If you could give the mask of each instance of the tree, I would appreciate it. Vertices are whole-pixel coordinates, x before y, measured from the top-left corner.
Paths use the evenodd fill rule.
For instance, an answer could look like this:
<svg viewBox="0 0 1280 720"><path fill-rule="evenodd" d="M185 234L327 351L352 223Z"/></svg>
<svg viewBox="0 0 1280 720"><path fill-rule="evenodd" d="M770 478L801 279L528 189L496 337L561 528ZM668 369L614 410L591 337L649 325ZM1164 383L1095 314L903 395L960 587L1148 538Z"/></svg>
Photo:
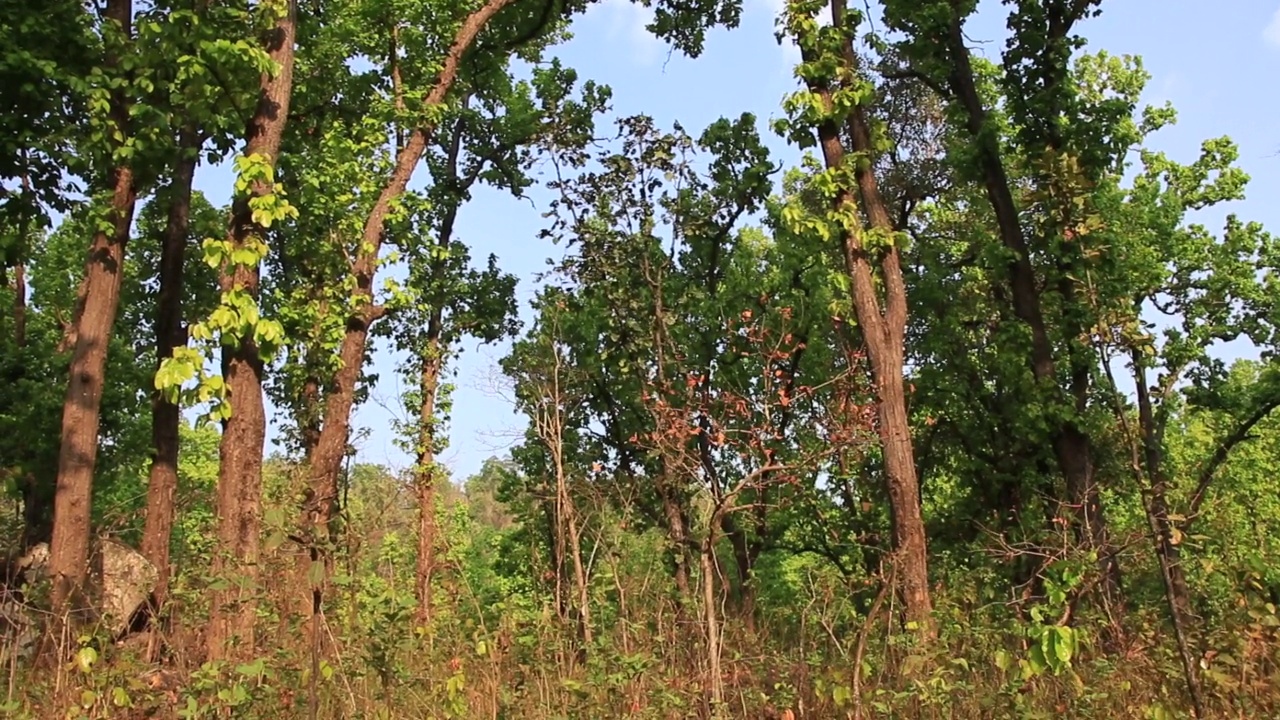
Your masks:
<svg viewBox="0 0 1280 720"><path fill-rule="evenodd" d="M450 359L460 352L459 341L470 336L489 343L515 333L515 277L499 271L496 257L490 255L486 269L472 270L466 246L454 238L455 220L475 184L482 181L509 190L519 198L532 182L526 175L534 147L573 147L592 135L593 116L604 108L609 92L590 83L583 85L581 102L572 98L576 75L553 61L546 69L536 68L531 82L511 85L506 75L475 90L476 94L467 100L427 157L428 169L437 181L423 208L410 219L418 227L392 239L410 261L407 287L393 304L391 321L398 345L416 357L417 391L408 396L418 421L411 429L420 517L417 580L420 622L430 619L430 593L436 542L435 488L441 472L434 459L447 442L443 426L448 414L448 396L441 379Z"/></svg>
<svg viewBox="0 0 1280 720"><path fill-rule="evenodd" d="M129 126L131 100L122 92L101 88L109 108L104 117L96 117L99 137L115 136L121 139L105 147L102 171L107 179L97 191L102 192L101 219L97 218L67 344L72 347L70 374L63 411L49 571L54 579L53 602L55 614L63 617L79 600L87 570L90 532L90 508L107 350L119 302L125 246L128 240L138 191L135 182L131 148L122 141L133 134ZM106 45L102 66L108 75L117 72L133 38L133 9L131 0L112 0L105 6L103 31Z"/></svg>
<svg viewBox="0 0 1280 720"><path fill-rule="evenodd" d="M195 149L181 139L177 146L182 155L176 163L175 175L169 187L143 209L139 223L139 243L149 241L158 244L159 258L147 257L150 247L138 247L139 265L159 268L155 282L153 332L158 367L179 348L187 346L187 325L211 311L215 301L216 278L201 258L187 252L188 246L217 232L225 220L201 194L193 192L192 185L196 164ZM179 482L181 427L181 409L166 393L153 389L151 426L152 460L148 475L146 514L141 550L157 569L160 580L154 592L156 606L163 606L171 573L170 548L175 517L175 500ZM147 323L138 322L134 326L146 327Z"/></svg>
<svg viewBox="0 0 1280 720"><path fill-rule="evenodd" d="M216 234L215 225L221 222L202 195L193 194L193 181L202 150L212 145L212 154L227 156L244 127L240 106L247 103L249 81L229 87L225 82L207 83L207 78L249 78L256 63L269 61L261 51L228 56L221 52L228 38L244 31L251 21L244 10L234 6L211 7L201 2L187 6L178 2L163 20L185 29L172 44L178 58L173 65L159 67L154 81L168 86L165 163L172 175L143 211L143 220L165 212L162 229L158 219L153 220L148 240L158 240L159 256L151 258L159 271L156 279L153 333L158 372L187 342L188 324L212 311L213 285L200 256L186 252L191 243ZM162 379L152 392L152 461L149 472L145 526L141 552L156 566L161 579L154 596L158 606L163 604L170 575L169 549L174 518L174 498L178 482L181 407Z"/></svg>
<svg viewBox="0 0 1280 720"><path fill-rule="evenodd" d="M1003 74L992 83L993 70L973 59L964 41L963 27L974 6L892 4L885 7L887 25L907 36L897 47L907 65L904 72L933 88L953 109L977 149L967 155L966 175L981 183L995 218L1006 257L1001 297L1031 336L1025 359L1034 380L1032 400L1048 420L1048 438L1067 491L1064 505L1074 513L1076 532L1097 559L1104 607L1117 631L1121 608L1119 564L1108 534L1086 415L1094 365L1089 347L1079 341L1089 324L1077 278L1082 267L1076 247L1061 241L1067 228L1079 222L1068 167L1085 174L1100 171L1107 163L1107 154L1077 155L1086 151L1076 140L1097 130L1084 124L1072 126L1070 137L1063 137L1059 117L1079 110L1067 78L1070 51L1081 43L1072 27L1093 11L1094 2L1039 2L1018 3L1009 16L1014 35L1004 56ZM1006 122L1016 128L1015 148L1033 164L1027 181L1035 183L1035 206L1037 235L1029 240L1014 193L1009 160L999 141ZM991 84L1013 97L1007 117L989 110ZM1046 306L1059 307L1060 315L1049 316ZM1040 284L1037 273L1045 273L1048 279Z"/></svg>
<svg viewBox="0 0 1280 720"><path fill-rule="evenodd" d="M802 3L789 4L784 22L788 33L801 48L803 63L799 71L808 89L789 100L795 116L787 128L798 141L811 145L815 129L826 171L813 179L814 187L832 208L825 216L810 222L822 233L835 237L842 251L861 340L865 344L878 400L879 428L886 483L891 509L895 559L907 616L929 638L935 633L929 589L926 538L920 507L920 493L904 381L905 345L908 305L899 246L902 241L880 191L874 168L875 148L862 98L872 95L859 67L853 42L861 16L842 2L832 1L830 26L820 26L813 10ZM783 218L798 230L803 227L802 219L794 215Z"/></svg>
<svg viewBox="0 0 1280 720"><path fill-rule="evenodd" d="M225 394L217 500L218 535L221 546L214 572L232 587L214 592L210 626L205 640L210 658L246 657L253 652L260 539L262 470L266 423L263 396L263 356L271 353L271 344L278 343L278 324L263 321L258 313L259 263L266 254L264 231L272 223L296 211L286 202L273 176L292 96L297 12L296 0L281 0L263 6L273 22L262 43L271 64L269 72L263 72L255 110L246 127L244 151L237 159L238 179L225 243L206 243L206 254L220 269L220 304L198 335L207 340L214 328L220 333L223 347L221 369Z"/></svg>

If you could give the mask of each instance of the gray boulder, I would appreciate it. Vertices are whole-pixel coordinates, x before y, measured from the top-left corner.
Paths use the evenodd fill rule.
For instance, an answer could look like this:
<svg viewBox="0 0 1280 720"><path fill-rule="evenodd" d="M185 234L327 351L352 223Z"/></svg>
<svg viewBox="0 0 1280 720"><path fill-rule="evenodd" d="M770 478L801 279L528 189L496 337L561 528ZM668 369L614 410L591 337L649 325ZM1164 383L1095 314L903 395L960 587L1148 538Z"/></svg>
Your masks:
<svg viewBox="0 0 1280 720"><path fill-rule="evenodd" d="M88 593L90 602L89 615L97 618L114 640L126 635L135 616L146 604L158 581L158 572L154 565L133 548L112 539L102 538L95 543L92 551ZM39 638L41 609L35 606L30 590L48 578L49 546L40 542L10 564L10 585L0 588L0 665L16 652L20 657L29 655Z"/></svg>

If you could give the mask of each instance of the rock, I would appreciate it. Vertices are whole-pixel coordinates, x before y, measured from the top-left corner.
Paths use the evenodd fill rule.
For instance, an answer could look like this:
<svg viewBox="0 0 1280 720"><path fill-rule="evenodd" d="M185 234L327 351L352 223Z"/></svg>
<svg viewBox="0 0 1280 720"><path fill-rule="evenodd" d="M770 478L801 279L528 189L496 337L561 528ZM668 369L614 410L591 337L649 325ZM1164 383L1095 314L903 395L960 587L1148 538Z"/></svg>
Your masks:
<svg viewBox="0 0 1280 720"><path fill-rule="evenodd" d="M33 580L31 573L37 573L42 575L48 564L50 556L49 544L41 542L30 548L27 553L19 558L15 564L18 570L26 574L29 583Z"/></svg>
<svg viewBox="0 0 1280 720"><path fill-rule="evenodd" d="M24 660L30 657L39 638L39 627L34 619L32 609L6 596L0 603L0 665L7 665L15 655Z"/></svg>
<svg viewBox="0 0 1280 720"><path fill-rule="evenodd" d="M27 553L11 561L6 573L5 584L0 585L0 665L7 664L15 655L22 659L29 659L40 637L39 611L28 603L25 594L26 588L44 578L49 556L48 544L40 543L29 549Z"/></svg>
<svg viewBox="0 0 1280 720"><path fill-rule="evenodd" d="M154 565L138 552L123 544L112 540L103 540L100 545L101 565L101 585L100 608L103 619L114 638L119 638L127 631L134 616L147 602L158 581L158 572Z"/></svg>
<svg viewBox="0 0 1280 720"><path fill-rule="evenodd" d="M112 639L119 639L129 631L133 618L146 604L158 581L158 572L154 565L138 552L124 544L110 539L101 539L95 543L88 592L94 606L94 614L101 618L104 628L110 632ZM8 657L12 649L23 655L29 652L39 635L39 609L29 605L32 599L25 596L28 588L46 579L50 554L48 545L40 542L12 563L13 575L11 586L0 588L0 641L6 646L0 649L0 662Z"/></svg>

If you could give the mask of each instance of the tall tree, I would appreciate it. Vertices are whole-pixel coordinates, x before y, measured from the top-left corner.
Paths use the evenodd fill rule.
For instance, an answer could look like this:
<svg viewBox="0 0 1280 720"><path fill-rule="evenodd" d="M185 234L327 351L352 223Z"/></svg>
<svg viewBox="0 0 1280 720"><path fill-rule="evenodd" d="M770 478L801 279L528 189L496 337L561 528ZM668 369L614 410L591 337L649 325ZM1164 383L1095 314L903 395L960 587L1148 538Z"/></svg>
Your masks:
<svg viewBox="0 0 1280 720"><path fill-rule="evenodd" d="M1034 378L1036 405L1044 409L1050 445L1067 490L1061 505L1077 521L1072 525L1088 551L1097 555L1102 604L1117 632L1122 603L1120 569L1114 546L1109 539L1093 448L1086 418L1095 365L1089 347L1081 340L1090 324L1079 278L1083 265L1077 246L1064 239L1067 228L1078 221L1076 198L1061 171L1076 155L1078 172L1096 172L1102 168L1085 166L1089 160L1104 161L1104 156L1081 157L1078 140L1092 131L1087 124L1065 125L1063 116L1075 117L1078 108L1067 76L1071 51L1081 43L1072 28L1092 11L1096 1L1029 0L1014 4L1009 21L1014 32L1004 56L1003 73L998 79L1010 100L1007 117L991 112L988 96L992 70L974 59L965 42L964 25L974 5L894 3L886 6L886 24L907 36L899 47L912 75L936 90L953 107L975 146L967 163L970 174L983 186L1007 254L1003 296L1031 337L1025 360ZM1007 120L1016 128L1015 147L1026 155L1038 194L1019 203L1006 150L1001 144L1001 124ZM1033 203L1040 216L1032 238L1020 213ZM1063 127L1071 127L1072 137L1063 137Z"/></svg>
<svg viewBox="0 0 1280 720"><path fill-rule="evenodd" d="M155 275L143 278L147 302L135 302L135 311L150 310L150 317L130 317L128 312L123 320L142 330L149 330L160 368L179 349L186 349L188 325L207 315L217 303L217 276L198 254L187 251L199 240L225 231L226 219L192 185L196 162L195 149L180 142L177 146L179 154L171 180L139 214L138 235L133 254L140 268L154 269ZM164 603L172 573L170 555L180 463L180 439L182 435L181 396L156 387L154 376L151 383L151 462L148 473L145 519L140 550L157 569L159 579L153 596L158 607Z"/></svg>
<svg viewBox="0 0 1280 720"><path fill-rule="evenodd" d="M573 97L577 75L554 61L544 68L535 68L532 81L515 83L506 72L483 80L449 120L426 157L426 165L435 181L424 206L409 219L418 227L392 234L391 240L408 259L409 279L392 306L390 329L399 345L418 360L408 381L417 384L417 392L409 395L418 422L411 429L420 517L417 580L420 622L429 619L431 579L435 563L436 527L436 487L442 476L435 458L447 441L448 388L442 380L451 360L460 352L459 342L468 337L491 343L515 332L515 277L499 271L494 255L483 270L472 269L466 245L455 237L456 221L462 206L479 182L502 188L520 198L532 183L527 174L536 147L574 149L592 135L594 115L604 109L610 93L589 82L583 85L581 101Z"/></svg>
<svg viewBox="0 0 1280 720"><path fill-rule="evenodd" d="M822 220L840 245L861 340L865 345L878 398L879 430L891 513L896 567L908 618L928 635L934 633L929 585L926 535L920 508L921 498L907 404L905 374L905 338L908 304L899 245L902 241L880 191L873 164L876 153L863 99L875 96L861 69L852 44L862 17L843 0L830 1L830 25L819 25L815 3L790 3L784 25L801 50L803 63L799 71L808 89L792 101L797 109L791 128L800 138L810 125L816 132L826 172L813 181L831 203L831 212Z"/></svg>
<svg viewBox="0 0 1280 720"><path fill-rule="evenodd" d="M154 81L167 101L158 108L163 114L164 142L170 146L163 161L169 177L148 206L153 218L152 205L163 206L163 226L155 229L159 257L150 258L157 269L154 318L145 324L152 327L158 369L187 343L187 319L207 312L209 290L201 263L192 263L189 251L193 227L201 239L213 233L206 223L212 210L202 196L193 194L194 177L202 152L208 147L219 156L226 156L244 131L245 114L239 109L255 100L258 85L255 68L268 60L260 48L232 54L223 51L236 37L252 32L254 16L243 7L177 0L168 9L163 23L172 29L165 42L176 59L159 67ZM178 481L180 422L179 394L165 391L163 378L152 394L152 462L149 470L146 515L141 551L158 569L160 580L155 592L155 600L162 605L170 576L169 547L174 518L174 496ZM193 266L202 275L190 286L185 278ZM208 77L225 79L209 84Z"/></svg>
<svg viewBox="0 0 1280 720"><path fill-rule="evenodd" d="M206 640L209 657L249 656L254 647L259 569L262 475L266 425L263 386L263 343L272 341L258 315L256 299L259 288L259 263L266 254L264 231L272 222L288 216L291 210L274 180L274 172L292 96L297 14L297 0L278 0L265 6L274 20L262 43L272 64L271 71L263 73L256 107L245 131L245 148L237 163L239 174L227 238L222 248L212 248L221 270L222 303L210 320L221 314L236 316L223 327L222 369L229 412L223 423L217 496L218 537L221 545L215 570L230 587L213 592L211 618Z"/></svg>
<svg viewBox="0 0 1280 720"><path fill-rule="evenodd" d="M157 364L172 356L174 348L186 344L186 332L183 322L182 307L184 259L190 222L191 195L198 156L198 140L193 130L185 129L179 140L173 179L169 189L167 218L161 243L160 271L155 326ZM169 549L174 513L174 500L178 479L180 407L162 393L156 393L152 402L152 438L154 453L149 473L145 531L141 551L156 567L161 579L155 591L157 604L163 604L170 574Z"/></svg>
<svg viewBox="0 0 1280 720"><path fill-rule="evenodd" d="M465 73L492 72L491 64L504 69L511 47L477 47L483 32L515 0L489 0L480 6L461 8L453 35L433 80L421 87L402 86L402 60L397 54L388 59L395 104L405 120L397 118L392 135L399 138L401 123L409 129L402 145L397 142L393 166L368 210L350 266L351 296L343 305L346 313L342 340L338 348L336 371L321 404L321 425L309 458L310 484L301 513L301 535L309 545L310 562L317 562L336 513L342 460L348 453L351 417L366 356L370 330L387 309L375 301L374 281L394 209L401 205L411 178L437 133L456 86ZM516 12L505 24L495 23L497 29L508 32L527 16ZM404 97L412 95L424 98L419 106L405 109ZM537 36L555 26L541 22L535 28ZM426 79L432 75L416 66L413 76ZM318 602L322 591L318 586L313 590ZM478 63L479 67L468 67L468 63Z"/></svg>
<svg viewBox="0 0 1280 720"><path fill-rule="evenodd" d="M104 137L115 137L106 156L102 219L96 225L67 343L73 348L62 423L49 569L54 582L52 599L56 617L66 615L82 591L88 568L92 487L98 444L98 431L108 346L120 298L125 248L130 232L137 195L132 156L131 102L125 89L104 90L110 110L97 131ZM104 9L105 75L112 76L121 71L123 57L129 53L133 37L133 6L131 0L108 0Z"/></svg>

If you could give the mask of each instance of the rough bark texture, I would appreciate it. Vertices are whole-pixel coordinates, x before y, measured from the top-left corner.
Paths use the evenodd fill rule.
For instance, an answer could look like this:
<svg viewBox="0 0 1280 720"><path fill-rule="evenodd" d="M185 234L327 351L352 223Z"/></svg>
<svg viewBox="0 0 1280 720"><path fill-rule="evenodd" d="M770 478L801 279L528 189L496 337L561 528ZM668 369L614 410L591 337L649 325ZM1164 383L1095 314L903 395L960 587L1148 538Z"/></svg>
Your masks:
<svg viewBox="0 0 1280 720"><path fill-rule="evenodd" d="M866 348L877 398L878 430L884 460L886 487L889 498L896 567L908 620L917 623L927 637L933 635L932 606L928 582L927 549L910 426L906 408L904 371L907 306L906 292L897 247L891 244L874 251L869 248L864 230L858 226L841 237L841 250L850 279L853 306ZM864 212L873 230L890 233L894 225L881 197L869 159L871 144L865 114L856 109L847 120L854 151L865 156L853 167L857 188L841 187L834 202L837 210L860 218ZM817 129L825 166L833 170L845 170L849 161L839 127L833 120L826 120ZM832 89L820 80L809 80L809 89L822 98L828 108L833 107ZM843 6L840 0L833 0L831 6L834 26L843 25ZM879 271L884 288L883 305L876 281L873 252L879 253ZM849 72L857 72L851 44L844 52ZM805 61L813 61L813 51L806 51Z"/></svg>
<svg viewBox="0 0 1280 720"><path fill-rule="evenodd" d="M72 353L68 385L64 403L54 503L54 513L49 570L53 581L52 600L56 628L80 593L88 568L92 486L97 454L100 412L109 342L119 304L125 251L137 198L132 169L126 165L114 168L111 173L112 198L108 217L112 227L110 232L97 231L93 237L69 337ZM131 37L132 0L110 0L105 7L103 18L119 25L122 36ZM128 133L128 107L125 98L115 94L111 100L111 120L122 133ZM110 68L117 64L117 58L108 56L106 63Z"/></svg>
<svg viewBox="0 0 1280 720"><path fill-rule="evenodd" d="M373 304L373 285L387 218L396 200L403 194L435 131L435 125L415 128L399 152L394 169L365 221L361 246L353 267L356 297L363 301L362 309L348 319L340 352L341 367L334 378L333 389L325 400L322 425L310 462L310 494L302 513L300 533L313 547L322 542L316 538L326 534L335 512L342 463L347 451L356 388L363 366L370 326L382 315L382 308ZM443 103L456 82L463 58L483 28L496 14L516 0L491 0L465 19L447 53L440 74L423 103L427 108Z"/></svg>
<svg viewBox="0 0 1280 720"><path fill-rule="evenodd" d="M223 350L222 369L233 416L225 422L220 447L220 468L216 501L220 549L215 562L215 575L231 580L231 587L212 593L211 615L206 638L209 658L246 657L253 653L261 516L261 486L266 424L262 381L263 365L258 348L250 336ZM245 154L277 159L292 93L297 6L295 0L290 0L287 13L265 39L264 46L280 70L273 76L264 74L255 111L247 126ZM237 248L264 232L253 220L248 196L240 196L234 202L228 240ZM257 267L236 266L232 272L224 271L220 280L223 289L241 288L257 296L260 276ZM254 187L253 194L267 194L272 188Z"/></svg>
<svg viewBox="0 0 1280 720"><path fill-rule="evenodd" d="M417 462L415 476L419 520L418 547L415 580L415 591L418 604L417 619L420 625L428 625L432 616L432 599L431 586L435 565L435 551L437 531L435 505L438 470L435 457L436 437L436 404L442 361L439 338L442 320L440 310L434 310L429 322L426 352L420 360L421 366L420 386L421 400Z"/></svg>
<svg viewBox="0 0 1280 720"><path fill-rule="evenodd" d="M90 507L98 444L100 412L109 342L119 303L124 255L136 200L132 171L124 166L116 170L111 212L113 232L95 234L86 268L86 291L84 308L76 323L76 340L71 361L70 376L63 412L61 442L54 505L54 520L51 547L50 572L53 579L53 606L59 615L69 610L86 577L90 535Z"/></svg>
<svg viewBox="0 0 1280 720"><path fill-rule="evenodd" d="M183 289L183 267L188 236L191 196L199 143L194 131L184 130L179 142L179 154L168 198L169 206L161 247L156 324L156 346L157 364L172 356L174 349L186 344L182 305ZM145 524L141 552L157 569L158 577L153 595L156 607L163 606L170 578L170 540L174 519L174 500L178 479L180 408L157 392L152 398L152 429L153 457L149 473Z"/></svg>

